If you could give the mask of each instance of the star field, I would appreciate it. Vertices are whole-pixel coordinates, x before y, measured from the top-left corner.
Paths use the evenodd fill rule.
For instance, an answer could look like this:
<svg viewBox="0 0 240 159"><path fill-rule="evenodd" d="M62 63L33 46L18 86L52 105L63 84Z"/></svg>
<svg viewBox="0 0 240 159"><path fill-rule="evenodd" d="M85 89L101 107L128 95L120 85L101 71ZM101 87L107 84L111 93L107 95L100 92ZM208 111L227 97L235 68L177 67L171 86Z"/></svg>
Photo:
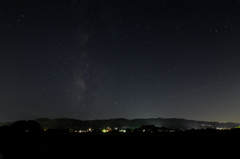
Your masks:
<svg viewBox="0 0 240 159"><path fill-rule="evenodd" d="M38 118L72 118L82 120L121 118L133 119L138 118L181 118L197 120L225 122L240 122L239 111L240 80L239 76L240 60L239 38L240 32L240 2L236 0L217 1L161 0L144 1L123 0L117 1L104 0L46 1L42 0L34 1L23 0L23 1L12 0L0 2L0 96L0 121L28 120Z"/></svg>

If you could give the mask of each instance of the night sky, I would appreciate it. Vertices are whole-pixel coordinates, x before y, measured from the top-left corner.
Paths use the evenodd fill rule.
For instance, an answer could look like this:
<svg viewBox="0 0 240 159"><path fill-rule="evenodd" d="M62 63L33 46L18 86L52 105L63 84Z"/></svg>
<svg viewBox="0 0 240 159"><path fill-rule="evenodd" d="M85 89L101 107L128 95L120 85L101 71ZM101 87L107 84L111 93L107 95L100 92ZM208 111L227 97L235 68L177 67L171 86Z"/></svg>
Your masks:
<svg viewBox="0 0 240 159"><path fill-rule="evenodd" d="M20 120L32 120L38 118L69 118L83 120L123 118L129 119L144 118L182 118L196 120L226 122L240 122L240 11L240 0L217 1L205 0L104 0L0 0L0 122Z"/></svg>

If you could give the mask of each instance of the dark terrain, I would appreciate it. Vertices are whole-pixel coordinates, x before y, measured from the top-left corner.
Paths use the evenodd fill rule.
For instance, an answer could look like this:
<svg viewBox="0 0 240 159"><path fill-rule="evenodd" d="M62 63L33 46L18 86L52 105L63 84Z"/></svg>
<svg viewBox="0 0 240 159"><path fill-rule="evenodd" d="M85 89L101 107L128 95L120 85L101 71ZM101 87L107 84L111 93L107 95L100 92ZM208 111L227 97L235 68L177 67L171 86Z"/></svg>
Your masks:
<svg viewBox="0 0 240 159"><path fill-rule="evenodd" d="M164 154L177 156L196 151L196 154L202 154L202 151L213 152L213 148L219 147L224 148L224 151L217 151L218 154L225 152L238 141L240 133L240 129L236 128L221 130L211 128L201 129L190 129L186 130L177 128L175 132L170 132L171 129L146 124L157 124L166 125L171 123L172 127L178 125L186 126L198 124L199 126L204 122L173 119L165 120L161 119L135 120L118 119L97 121L80 121L68 119L61 119L51 120L45 119L41 122L33 121L17 121L8 125L2 126L0 132L0 158L8 159L25 158L43 159L64 158L86 158L86 156L90 158L96 158L108 157L115 158L120 156L137 158L148 157L152 157L156 154L162 155ZM96 127L116 126L121 127L125 126L131 127L135 127L142 124L145 125L134 129L125 129L130 130L125 133L112 130L112 131L105 133L101 131L95 132L95 131L84 133L75 133L74 129ZM54 129L45 129L47 128L56 128ZM99 131L104 129L95 129Z"/></svg>
<svg viewBox="0 0 240 159"><path fill-rule="evenodd" d="M167 133L123 133L86 133L82 134L76 133L48 133L44 132L38 133L1 133L1 150L4 159L13 158L34 158L38 159L63 158L81 158L85 156L94 157L110 156L114 157L116 155L134 155L132 156L150 155L154 152L162 153L163 154L171 152L169 151L180 152L185 151L187 147L188 151L199 149L204 149L210 145L215 146L219 143L230 142L239 138L240 131L236 130L226 131L206 130L200 130L202 131Z"/></svg>
<svg viewBox="0 0 240 159"><path fill-rule="evenodd" d="M80 120L65 118L52 119L42 118L38 118L33 121L35 121L40 124L42 129L44 128L49 129L70 129L83 130L91 128L94 129L111 127L112 128L118 127L119 128L128 128L132 129L140 127L144 125L154 125L158 127L165 127L173 129L181 128L184 129L192 129L190 128L199 129L211 127L217 128L218 127L227 128L231 128L235 127L240 126L240 123L231 123L233 122L224 123L214 122L200 121L181 119L172 118L168 119L162 118L137 119L132 119L132 120L121 118L114 119L100 120ZM0 123L0 126L10 126L15 122L6 122L4 123Z"/></svg>

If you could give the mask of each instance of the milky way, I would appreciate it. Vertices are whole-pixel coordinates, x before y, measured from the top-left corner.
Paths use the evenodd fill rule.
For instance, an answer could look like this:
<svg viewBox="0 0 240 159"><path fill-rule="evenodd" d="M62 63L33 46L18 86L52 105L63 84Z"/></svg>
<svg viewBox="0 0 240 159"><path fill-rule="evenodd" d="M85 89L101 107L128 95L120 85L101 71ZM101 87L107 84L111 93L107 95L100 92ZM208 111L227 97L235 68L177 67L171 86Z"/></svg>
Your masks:
<svg viewBox="0 0 240 159"><path fill-rule="evenodd" d="M82 120L121 118L133 119L138 118L183 118L197 120L204 120L224 122L240 122L240 118L238 114L240 110L239 63L240 55L239 44L240 24L239 1L194 1L187 0L153 1L141 0L137 2L133 0L123 1L98 0L90 1L81 0L71 1L60 0L55 2L43 1L0 1L0 66L0 121L9 121L40 118L72 118Z"/></svg>

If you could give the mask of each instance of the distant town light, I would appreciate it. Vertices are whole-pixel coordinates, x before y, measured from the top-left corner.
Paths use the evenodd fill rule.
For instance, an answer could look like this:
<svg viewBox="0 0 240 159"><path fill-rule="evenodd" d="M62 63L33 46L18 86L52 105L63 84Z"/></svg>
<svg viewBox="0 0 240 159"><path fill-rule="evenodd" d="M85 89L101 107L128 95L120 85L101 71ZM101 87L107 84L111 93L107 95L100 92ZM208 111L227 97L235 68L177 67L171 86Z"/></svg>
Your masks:
<svg viewBox="0 0 240 159"><path fill-rule="evenodd" d="M119 130L119 132L126 132L126 130Z"/></svg>

